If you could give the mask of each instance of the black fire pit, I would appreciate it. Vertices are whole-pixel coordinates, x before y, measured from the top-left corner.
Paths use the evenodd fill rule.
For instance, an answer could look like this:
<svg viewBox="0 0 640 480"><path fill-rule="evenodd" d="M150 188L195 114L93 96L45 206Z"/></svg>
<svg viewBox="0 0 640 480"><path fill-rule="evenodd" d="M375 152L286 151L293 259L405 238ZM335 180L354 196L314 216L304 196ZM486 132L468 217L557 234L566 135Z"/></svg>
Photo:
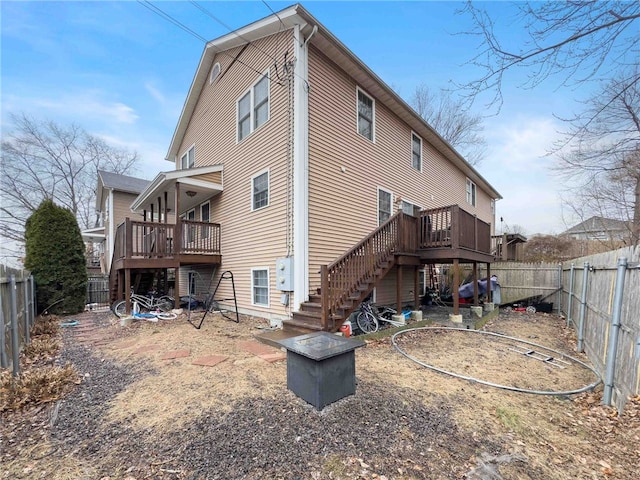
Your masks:
<svg viewBox="0 0 640 480"><path fill-rule="evenodd" d="M343 337L325 332L319 332L297 336L279 341L280 345L287 349L287 387L297 395L314 406L317 410L321 410L327 405L355 393L355 349L366 344L362 341Z"/></svg>

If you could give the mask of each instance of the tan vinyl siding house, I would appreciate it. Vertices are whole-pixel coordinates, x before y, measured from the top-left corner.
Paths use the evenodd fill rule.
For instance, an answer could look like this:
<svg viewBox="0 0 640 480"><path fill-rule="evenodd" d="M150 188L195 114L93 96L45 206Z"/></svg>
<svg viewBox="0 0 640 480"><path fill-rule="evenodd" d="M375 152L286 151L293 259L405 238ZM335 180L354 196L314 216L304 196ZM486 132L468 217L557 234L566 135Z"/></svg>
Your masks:
<svg viewBox="0 0 640 480"><path fill-rule="evenodd" d="M319 272L379 227L379 195L391 196L385 207L389 216L402 219L403 204L415 216L407 220L415 237L433 208L459 205L473 221L482 221L488 236L494 222L491 204L501 196L446 142L399 97L300 5L295 5L206 44L166 157L176 170L160 173L129 206L135 214L146 214L154 204L177 214L176 224L160 228L173 234L173 247L156 260L158 265L177 268L177 296L188 293L188 272L197 272L196 289L211 290L225 270L233 273L239 311L275 320L289 319L306 303L317 309L316 292L322 282ZM415 294L413 280L420 265L414 262L408 267L393 267L375 289L380 299L395 298L394 284L400 270L404 274L403 297ZM199 231L219 234L219 247L203 249ZM233 293L230 282L223 282L215 296L228 305ZM130 273L120 276L119 290L133 270L125 265L142 265L141 261L124 258L120 266ZM474 184L475 206L467 203L467 180ZM284 256L294 265L289 278L281 268ZM202 204L208 204L209 218L202 218ZM486 262L487 254L472 257ZM206 228L210 222L217 230Z"/></svg>

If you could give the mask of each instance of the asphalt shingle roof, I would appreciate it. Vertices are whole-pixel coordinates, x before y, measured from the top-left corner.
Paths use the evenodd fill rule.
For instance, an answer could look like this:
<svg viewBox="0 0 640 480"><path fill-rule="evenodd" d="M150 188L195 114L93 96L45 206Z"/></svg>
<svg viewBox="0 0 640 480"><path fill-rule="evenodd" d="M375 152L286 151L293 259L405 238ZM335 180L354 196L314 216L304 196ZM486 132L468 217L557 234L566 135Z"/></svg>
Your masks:
<svg viewBox="0 0 640 480"><path fill-rule="evenodd" d="M139 194L146 188L150 181L134 177L114 173L105 171L97 171L104 187L120 191Z"/></svg>

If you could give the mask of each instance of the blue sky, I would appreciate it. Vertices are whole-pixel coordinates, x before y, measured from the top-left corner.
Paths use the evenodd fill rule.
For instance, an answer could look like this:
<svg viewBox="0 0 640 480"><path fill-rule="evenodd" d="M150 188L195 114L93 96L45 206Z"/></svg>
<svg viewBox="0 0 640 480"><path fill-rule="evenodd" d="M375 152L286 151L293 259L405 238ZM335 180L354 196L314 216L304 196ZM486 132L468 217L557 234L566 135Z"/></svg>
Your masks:
<svg viewBox="0 0 640 480"><path fill-rule="evenodd" d="M63 123L74 122L113 145L137 150L143 158L136 175L149 179L173 167L164 157L205 44L136 2L16 2L0 1L1 17L1 126L3 134L11 130L10 113L22 113ZM451 86L452 82L465 83L481 73L467 63L479 47L479 39L458 33L470 30L470 18L455 13L463 6L460 2L303 2L303 5L406 100L421 82L434 89ZM497 203L497 229L503 216L505 227L522 226L527 233L561 233L575 220L562 211L559 197L561 187L548 169L553 158L544 156L563 126L552 114L567 115L576 107L577 92L558 87L552 80L533 90L519 88L527 73L515 71L505 76L504 104L499 114L486 118L484 134L488 143L487 156L478 170L505 198ZM291 4L287 2L198 2L233 29L267 16ZM209 41L230 31L187 1L171 2L154 2L158 7ZM492 11L507 43L518 41L522 32L509 26L515 9L506 2L484 3Z"/></svg>

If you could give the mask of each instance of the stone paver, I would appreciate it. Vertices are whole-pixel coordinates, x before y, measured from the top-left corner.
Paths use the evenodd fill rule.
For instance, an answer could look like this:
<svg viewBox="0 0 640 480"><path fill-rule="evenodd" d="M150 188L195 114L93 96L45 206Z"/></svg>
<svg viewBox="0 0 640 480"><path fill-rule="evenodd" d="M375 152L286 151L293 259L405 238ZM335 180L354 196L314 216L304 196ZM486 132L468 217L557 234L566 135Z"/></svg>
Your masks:
<svg viewBox="0 0 640 480"><path fill-rule="evenodd" d="M240 343L240 348L261 358L266 361L271 363L282 360L286 359L286 353L279 351L275 348L264 344L257 341L246 341Z"/></svg>
<svg viewBox="0 0 640 480"><path fill-rule="evenodd" d="M214 366L228 359L228 356L220 355L210 355L202 357L193 360L192 365L208 366Z"/></svg>
<svg viewBox="0 0 640 480"><path fill-rule="evenodd" d="M187 357L191 355L191 351L189 350L183 349L185 350L177 350L168 352L159 357L163 360L167 360L179 358Z"/></svg>
<svg viewBox="0 0 640 480"><path fill-rule="evenodd" d="M160 346L156 344L151 344L153 345L148 345L142 346L132 352L135 354L144 353L152 351L157 350L161 347Z"/></svg>
<svg viewBox="0 0 640 480"><path fill-rule="evenodd" d="M116 350L120 349L124 349L132 347L136 345L138 341L133 340L131 341L124 342L113 345L112 344L112 349L116 349Z"/></svg>

